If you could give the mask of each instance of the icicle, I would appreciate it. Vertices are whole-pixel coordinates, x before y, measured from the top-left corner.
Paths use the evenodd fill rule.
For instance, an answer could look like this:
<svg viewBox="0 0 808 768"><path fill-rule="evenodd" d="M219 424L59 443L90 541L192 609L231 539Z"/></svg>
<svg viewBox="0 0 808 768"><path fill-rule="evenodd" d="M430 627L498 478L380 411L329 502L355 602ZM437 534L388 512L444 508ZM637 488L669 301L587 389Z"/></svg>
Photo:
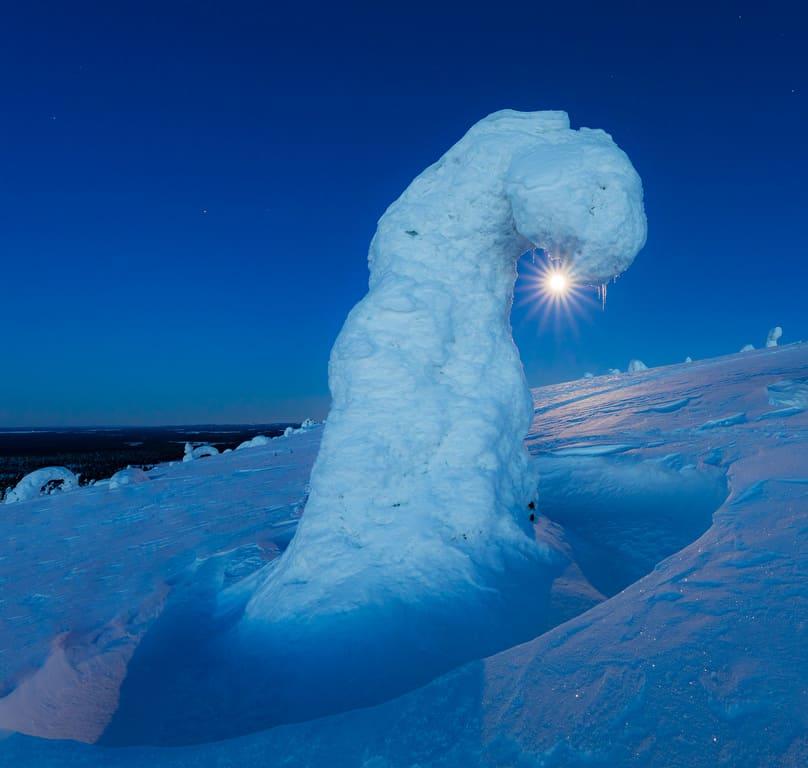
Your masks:
<svg viewBox="0 0 808 768"><path fill-rule="evenodd" d="M604 282L598 286L597 291L598 295L601 300L602 305L602 309L605 311L607 292L608 283Z"/></svg>

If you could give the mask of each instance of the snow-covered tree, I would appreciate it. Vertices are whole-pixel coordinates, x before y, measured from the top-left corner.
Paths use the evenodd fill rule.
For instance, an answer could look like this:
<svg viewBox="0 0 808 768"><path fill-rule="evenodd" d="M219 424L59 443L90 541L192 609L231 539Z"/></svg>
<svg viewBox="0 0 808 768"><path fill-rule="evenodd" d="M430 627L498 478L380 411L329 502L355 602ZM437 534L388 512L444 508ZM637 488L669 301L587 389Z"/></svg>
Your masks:
<svg viewBox="0 0 808 768"><path fill-rule="evenodd" d="M647 366L642 360L636 359L633 359L629 362L627 370L630 373L638 372L647 370Z"/></svg>
<svg viewBox="0 0 808 768"><path fill-rule="evenodd" d="M779 325L769 330L767 337L765 346L769 348L778 346L778 342L782 335L782 329Z"/></svg>
<svg viewBox="0 0 808 768"><path fill-rule="evenodd" d="M528 505L536 496L537 477L522 442L533 418L533 404L509 322L518 257L535 246L564 261L579 282L602 284L627 268L645 242L646 229L641 181L626 156L603 130L571 130L564 112L523 113L506 110L482 119L446 154L417 177L381 218L369 251L369 293L352 309L332 350L329 371L332 405L311 479L311 494L294 540L247 606L244 631L265 632L267 653L317 655L327 645L331 657L352 637L350 655L369 668L383 656L396 655L406 666L398 670L411 685L414 666L440 668L528 636L541 620L530 580L546 564L529 521Z"/></svg>

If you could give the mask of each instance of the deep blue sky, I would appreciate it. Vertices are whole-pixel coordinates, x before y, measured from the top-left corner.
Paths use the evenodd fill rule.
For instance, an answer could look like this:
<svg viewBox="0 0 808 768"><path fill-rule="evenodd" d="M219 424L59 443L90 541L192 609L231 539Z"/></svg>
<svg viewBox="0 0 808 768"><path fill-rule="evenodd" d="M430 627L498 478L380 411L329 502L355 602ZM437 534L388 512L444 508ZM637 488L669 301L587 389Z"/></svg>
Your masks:
<svg viewBox="0 0 808 768"><path fill-rule="evenodd" d="M568 110L574 126L603 127L627 151L644 181L649 228L648 245L610 293L606 312L595 309L541 328L522 305L512 314L515 334L532 385L625 366L634 355L653 365L732 352L748 341L760 346L770 325L782 324L785 342L808 337L806 227L808 204L808 25L798 3L491 3L483 10L470 3L277 4L202 2L7 4L0 32L0 361L0 426L21 425L257 421L325 414L327 355L346 313L366 288L366 252L377 219L410 181L484 115L500 108Z"/></svg>

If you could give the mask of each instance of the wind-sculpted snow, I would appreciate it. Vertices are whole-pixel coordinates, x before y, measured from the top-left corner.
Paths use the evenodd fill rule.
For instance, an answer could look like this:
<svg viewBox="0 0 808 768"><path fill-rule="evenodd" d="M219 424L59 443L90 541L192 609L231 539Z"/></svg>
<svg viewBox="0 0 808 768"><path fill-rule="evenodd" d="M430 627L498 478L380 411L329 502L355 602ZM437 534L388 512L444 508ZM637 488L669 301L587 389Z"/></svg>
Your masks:
<svg viewBox="0 0 808 768"><path fill-rule="evenodd" d="M292 536L305 496L305 488L319 442L320 428L279 443L193 462L159 466L146 474L148 481L122 484L105 483L0 507L0 685L0 730L16 730L50 737L94 741L105 731L119 704L120 687L127 674L133 674L141 639L160 629L158 619L184 601L196 598L199 612L204 594L236 584L277 556ZM202 635L209 630L198 617L191 632ZM167 670L156 670L156 676L167 675Z"/></svg>
<svg viewBox="0 0 808 768"><path fill-rule="evenodd" d="M532 403L509 323L517 259L534 245L565 261L580 282L603 282L627 269L644 243L646 231L640 180L628 159L604 131L570 129L566 113L502 111L479 122L436 163L419 175L380 220L369 252L369 293L350 313L332 351L328 373L333 402L312 478L304 519L291 546L250 601L240 630L245 643L263 646L268 657L284 659L277 673L279 680L306 660L321 688L334 689L333 701L319 693L308 703L287 703L286 710L308 715L368 703L397 693L459 662L530 637L543 618L529 585L546 579L547 562L530 535L529 504L535 499L537 478L521 443L530 425Z"/></svg>
<svg viewBox="0 0 808 768"><path fill-rule="evenodd" d="M805 655L808 488L808 414L794 404L790 414L771 415L771 407L800 402L808 373L808 345L790 346L654 369L641 376L597 377L534 390L536 416L527 446L543 477L534 532L554 563L547 610L549 630L527 643L466 665L386 704L210 743L170 748L106 748L13 735L0 742L0 764L38 768L198 768L202 766L363 768L429 766L448 768L582 768L593 765L707 768L805 765L808 724L808 661ZM130 621L128 677L155 656L141 649L171 639L150 616L201 592L255 584L248 544L261 534L255 499L270 492L299 498L319 432L289 442L290 455L272 457L257 449L160 470L161 477L123 491L142 494L138 503L120 494L122 507L109 508L111 494L92 488L7 507L36 525L29 531L0 515L3 534L18 537L0 567L20 577L6 582L2 618L25 615L0 629L5 691L32 680L46 658L62 679L109 680L110 663L85 639L81 656L58 634L94 624L121 615ZM74 722L96 711L100 697L36 703L42 689L29 683L26 714L44 712L37 722ZM181 665L208 627L192 620L173 662ZM171 672L163 667L144 699L158 710ZM219 526L213 538L183 523L203 499L210 505L194 521ZM126 517L160 502L164 512L130 527ZM92 520L95 536L79 545L67 535ZM58 561L48 563L47 534L68 548ZM145 545L161 540L159 564L143 556ZM702 425L739 413L747 418L705 430ZM194 578L180 566L197 553ZM214 564L226 562L218 581L209 574ZM301 461L293 476L280 465ZM117 718L128 708L124 689ZM115 631L109 631L108 648L116 648ZM95 575L80 572L94 562ZM241 558L223 556L241 549Z"/></svg>

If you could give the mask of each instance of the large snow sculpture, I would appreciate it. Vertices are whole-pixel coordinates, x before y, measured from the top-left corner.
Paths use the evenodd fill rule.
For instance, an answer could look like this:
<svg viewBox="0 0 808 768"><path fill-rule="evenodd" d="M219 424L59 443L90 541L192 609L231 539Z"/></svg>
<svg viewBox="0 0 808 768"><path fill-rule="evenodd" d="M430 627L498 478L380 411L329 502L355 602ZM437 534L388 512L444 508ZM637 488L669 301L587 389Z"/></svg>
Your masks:
<svg viewBox="0 0 808 768"><path fill-rule="evenodd" d="M518 256L535 245L566 262L578 282L604 283L627 268L646 241L641 181L628 158L604 131L571 128L565 112L523 113L505 110L481 120L437 162L419 175L381 218L369 250L369 293L352 309L332 350L328 373L333 399L303 519L289 548L246 607L245 631L265 631L278 638L273 650L316 659L327 643L329 663L337 665L341 648L370 669L379 658L401 655L401 676L414 686L417 664L439 668L523 638L536 629L537 595L530 582L543 561L530 529L528 504L535 498L537 480L522 443L532 420L532 402L509 323Z"/></svg>

